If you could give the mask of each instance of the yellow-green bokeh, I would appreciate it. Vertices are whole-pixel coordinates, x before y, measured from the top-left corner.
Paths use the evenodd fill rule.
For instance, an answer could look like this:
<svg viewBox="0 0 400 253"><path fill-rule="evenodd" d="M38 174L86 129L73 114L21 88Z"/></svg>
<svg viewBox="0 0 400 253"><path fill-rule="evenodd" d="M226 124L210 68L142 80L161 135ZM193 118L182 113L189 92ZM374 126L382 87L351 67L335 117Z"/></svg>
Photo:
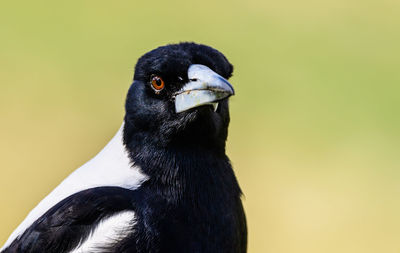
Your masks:
<svg viewBox="0 0 400 253"><path fill-rule="evenodd" d="M194 41L210 45L222 51L236 67L232 81L237 95L231 99L231 121L228 151L245 195L244 201L249 225L249 252L298 253L353 253L400 252L400 246L400 27L400 2L396 0L345 0L205 1L6 1L0 4L0 245L11 232L37 203L66 176L98 152L122 123L124 98L132 78L134 65L138 57L157 46L180 41Z"/></svg>

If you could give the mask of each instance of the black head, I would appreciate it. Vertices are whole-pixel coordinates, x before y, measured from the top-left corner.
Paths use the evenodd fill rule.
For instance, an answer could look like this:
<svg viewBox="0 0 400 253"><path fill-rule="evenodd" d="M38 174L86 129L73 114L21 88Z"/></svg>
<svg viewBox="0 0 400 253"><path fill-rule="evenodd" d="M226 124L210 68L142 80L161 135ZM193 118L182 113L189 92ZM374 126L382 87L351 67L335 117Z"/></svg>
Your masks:
<svg viewBox="0 0 400 253"><path fill-rule="evenodd" d="M201 147L218 151L224 152L229 119L228 97L233 94L233 89L226 80L232 75L233 67L222 53L208 46L191 43L180 43L157 48L143 55L138 61L135 68L134 81L128 92L126 103L126 110L124 136L124 141L128 147L132 145L159 147L159 148L174 147L188 148L193 147ZM217 85L201 81L209 78L210 72Z"/></svg>

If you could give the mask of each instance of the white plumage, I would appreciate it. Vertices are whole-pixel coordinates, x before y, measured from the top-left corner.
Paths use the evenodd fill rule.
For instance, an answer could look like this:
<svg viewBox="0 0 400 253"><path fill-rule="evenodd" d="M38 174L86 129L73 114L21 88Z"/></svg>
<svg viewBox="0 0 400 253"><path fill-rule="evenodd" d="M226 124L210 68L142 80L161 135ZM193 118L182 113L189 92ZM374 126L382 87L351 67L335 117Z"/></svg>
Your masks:
<svg viewBox="0 0 400 253"><path fill-rule="evenodd" d="M106 245L120 240L126 236L133 232L131 229L135 222L135 215L134 211L123 211L110 217L102 219L95 229L87 239L81 243L78 247L68 253L90 253L94 251L97 247Z"/></svg>
<svg viewBox="0 0 400 253"><path fill-rule="evenodd" d="M72 173L31 211L20 225L14 231L10 236L0 251L7 247L42 215L52 207L62 200L75 193L91 188L103 186L116 186L132 190L138 188L148 177L142 173L139 167L131 163L127 153L123 144L123 137L122 133L124 124L123 123L117 133L98 155Z"/></svg>

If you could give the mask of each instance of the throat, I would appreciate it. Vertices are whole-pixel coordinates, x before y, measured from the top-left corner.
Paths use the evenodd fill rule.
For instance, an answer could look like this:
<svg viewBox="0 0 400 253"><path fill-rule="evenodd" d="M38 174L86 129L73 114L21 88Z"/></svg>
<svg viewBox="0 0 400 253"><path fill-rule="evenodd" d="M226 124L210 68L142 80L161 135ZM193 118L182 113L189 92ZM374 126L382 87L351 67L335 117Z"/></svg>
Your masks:
<svg viewBox="0 0 400 253"><path fill-rule="evenodd" d="M145 174L149 176L149 180L142 185L142 187L147 187L158 194L167 201L172 202L190 201L194 197L200 201L208 201L209 199L221 197L229 197L226 195L231 195L236 197L240 195L240 190L238 185L228 158L224 153L214 151L201 148L182 149L174 147L164 148L159 148L149 146L136 149L130 150L130 156L134 163L140 166Z"/></svg>

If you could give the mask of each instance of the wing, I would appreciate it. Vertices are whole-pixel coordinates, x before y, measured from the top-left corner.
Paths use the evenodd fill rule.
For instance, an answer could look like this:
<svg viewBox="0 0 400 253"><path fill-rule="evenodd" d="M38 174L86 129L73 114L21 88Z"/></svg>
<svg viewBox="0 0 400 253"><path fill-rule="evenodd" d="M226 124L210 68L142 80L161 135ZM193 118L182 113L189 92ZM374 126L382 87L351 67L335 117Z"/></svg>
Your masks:
<svg viewBox="0 0 400 253"><path fill-rule="evenodd" d="M12 242L10 246L5 249L4 253L18 252L41 253L59 253L68 252L79 247L87 247L87 239L94 236L97 228L103 227L103 232L98 233L110 232L110 228L104 224L109 224L113 226L118 226L114 217L121 217L116 215L130 211L132 215L134 209L134 191L118 187L99 187L82 191L71 196L60 202L44 214L36 221L19 237ZM134 217L125 215L124 218L129 218L128 228L126 220L124 222L125 229L129 228L131 231L134 224ZM123 233L120 226L118 232Z"/></svg>
<svg viewBox="0 0 400 253"><path fill-rule="evenodd" d="M124 146L122 132L124 126L123 124L117 133L102 151L91 160L76 170L70 175L45 198L34 208L10 236L4 246L0 248L0 252L9 246L15 239L20 237L36 221L46 212L58 203L72 195L85 190L97 187L118 187L133 190L139 187L141 183L147 180L147 176L143 174L138 166L132 164Z"/></svg>

